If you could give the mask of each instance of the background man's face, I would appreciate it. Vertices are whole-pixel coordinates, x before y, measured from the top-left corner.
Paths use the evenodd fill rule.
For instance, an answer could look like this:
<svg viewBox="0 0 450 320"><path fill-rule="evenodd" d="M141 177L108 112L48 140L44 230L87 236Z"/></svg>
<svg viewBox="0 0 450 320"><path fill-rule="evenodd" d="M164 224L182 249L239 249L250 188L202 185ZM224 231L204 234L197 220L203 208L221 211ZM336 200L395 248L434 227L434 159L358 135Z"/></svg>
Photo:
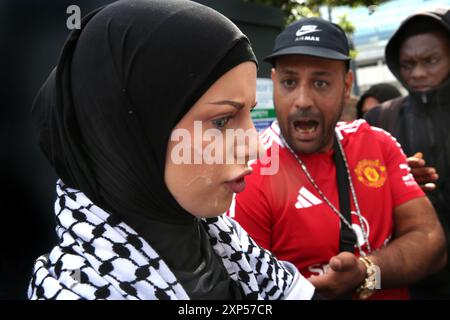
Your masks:
<svg viewBox="0 0 450 320"><path fill-rule="evenodd" d="M412 90L424 92L433 89L437 87L448 78L450 71L450 42L448 38L444 33L437 32L414 35L408 38L403 42L400 48L400 73L401 77Z"/></svg>

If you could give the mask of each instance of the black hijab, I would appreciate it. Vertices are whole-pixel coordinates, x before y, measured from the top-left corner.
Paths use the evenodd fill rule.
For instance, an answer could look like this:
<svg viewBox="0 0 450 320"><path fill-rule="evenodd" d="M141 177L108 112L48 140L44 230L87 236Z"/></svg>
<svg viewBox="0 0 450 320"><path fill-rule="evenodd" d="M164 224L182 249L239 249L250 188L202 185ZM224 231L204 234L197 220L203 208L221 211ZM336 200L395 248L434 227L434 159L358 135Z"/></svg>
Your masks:
<svg viewBox="0 0 450 320"><path fill-rule="evenodd" d="M198 282L204 280L203 293L215 287L218 282L229 279L224 276L223 267L211 250L199 220L183 209L169 192L164 181L164 174L167 145L173 128L208 88L221 76L235 66L245 61L256 61L247 39L235 25L216 11L194 2L181 0L133 0L119 1L91 13L83 19L81 29L71 33L63 48L57 67L52 72L36 98L33 110L33 121L37 129L41 148L64 183L83 192L95 203L135 228L155 249L181 279L185 275L187 280L179 279L190 296L202 297L202 292L198 295ZM198 279L191 287L192 277L197 271Z"/></svg>

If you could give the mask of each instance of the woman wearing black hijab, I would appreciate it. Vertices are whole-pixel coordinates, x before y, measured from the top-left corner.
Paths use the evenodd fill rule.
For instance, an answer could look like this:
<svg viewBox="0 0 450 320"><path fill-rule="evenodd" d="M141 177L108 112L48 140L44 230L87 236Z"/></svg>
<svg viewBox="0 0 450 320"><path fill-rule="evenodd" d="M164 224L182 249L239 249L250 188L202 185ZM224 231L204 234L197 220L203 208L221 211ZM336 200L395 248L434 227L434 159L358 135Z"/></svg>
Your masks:
<svg viewBox="0 0 450 320"><path fill-rule="evenodd" d="M208 132L216 138L223 138L227 129L255 129L251 123L250 110L255 104L256 60L247 39L234 24L214 10L190 1L178 0L134 0L116 2L85 17L81 29L71 33L62 51L58 64L38 94L33 111L33 120L37 128L40 146L62 180L57 181L57 199L55 205L59 243L49 254L38 258L27 295L33 299L310 299L315 290L290 263L278 261L268 252L258 247L239 225L221 214L228 209L234 192L244 189L244 176L252 172L245 164L250 156L248 141L241 146L227 137L216 151L223 154L242 147L246 148L245 160L225 164L197 162L195 157L208 144L194 135ZM180 136L193 134L195 142L181 141ZM181 144L185 153L179 152Z"/></svg>

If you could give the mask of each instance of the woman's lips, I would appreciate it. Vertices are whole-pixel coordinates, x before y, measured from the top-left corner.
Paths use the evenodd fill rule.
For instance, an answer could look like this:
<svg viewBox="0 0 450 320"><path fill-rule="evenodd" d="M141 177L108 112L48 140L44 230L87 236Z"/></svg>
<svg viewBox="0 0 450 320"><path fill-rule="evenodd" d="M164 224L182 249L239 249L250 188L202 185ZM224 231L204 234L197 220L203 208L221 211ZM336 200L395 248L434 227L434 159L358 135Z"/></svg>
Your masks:
<svg viewBox="0 0 450 320"><path fill-rule="evenodd" d="M232 192L237 193L238 193L242 192L245 188L245 186L246 186L244 177L252 173L253 171L254 170L250 167L245 170L245 171L235 178L227 182L227 184L232 191Z"/></svg>
<svg viewBox="0 0 450 320"><path fill-rule="evenodd" d="M232 181L227 183L230 188L234 193L238 193L242 192L245 188L245 182L244 178L240 178L242 179L234 180Z"/></svg>

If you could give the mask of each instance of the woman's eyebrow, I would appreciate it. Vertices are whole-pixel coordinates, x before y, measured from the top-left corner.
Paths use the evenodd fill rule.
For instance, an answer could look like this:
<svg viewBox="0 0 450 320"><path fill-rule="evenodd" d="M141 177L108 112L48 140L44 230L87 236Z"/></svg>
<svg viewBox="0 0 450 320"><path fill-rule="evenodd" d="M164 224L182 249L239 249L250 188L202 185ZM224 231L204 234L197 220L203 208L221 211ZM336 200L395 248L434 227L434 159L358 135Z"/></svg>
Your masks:
<svg viewBox="0 0 450 320"><path fill-rule="evenodd" d="M209 104L220 105L229 105L234 107L239 110L241 110L245 105L242 103L236 101L228 100L220 100L222 101L209 102Z"/></svg>

